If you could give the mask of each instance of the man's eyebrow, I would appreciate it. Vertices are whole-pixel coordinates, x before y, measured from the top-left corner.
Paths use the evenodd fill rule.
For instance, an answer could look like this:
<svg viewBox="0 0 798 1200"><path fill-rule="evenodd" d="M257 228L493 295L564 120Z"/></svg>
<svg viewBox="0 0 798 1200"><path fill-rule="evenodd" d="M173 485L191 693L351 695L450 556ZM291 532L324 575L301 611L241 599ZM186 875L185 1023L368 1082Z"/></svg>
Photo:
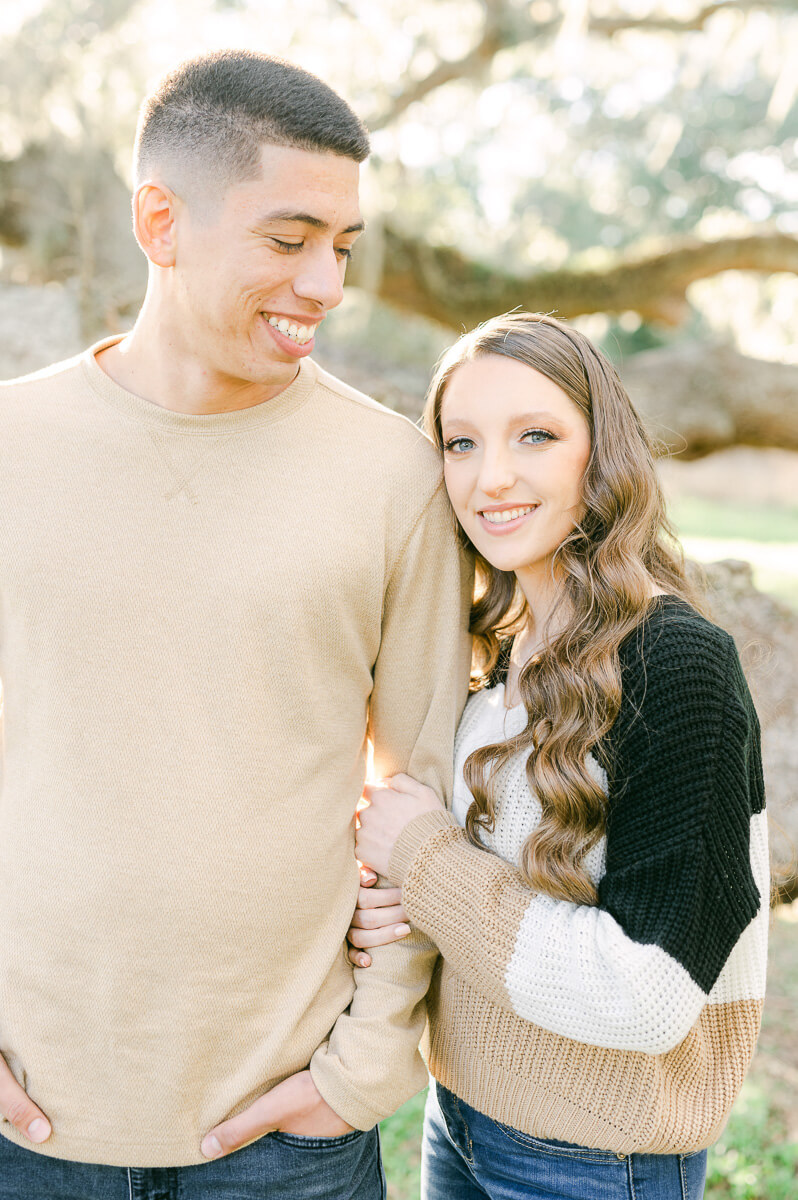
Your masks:
<svg viewBox="0 0 798 1200"><path fill-rule="evenodd" d="M322 219L307 213L290 210L279 210L263 215L257 222L258 227L277 222L305 224L325 232L329 230L329 224ZM365 222L362 220L341 230L340 234L360 233L365 229Z"/></svg>

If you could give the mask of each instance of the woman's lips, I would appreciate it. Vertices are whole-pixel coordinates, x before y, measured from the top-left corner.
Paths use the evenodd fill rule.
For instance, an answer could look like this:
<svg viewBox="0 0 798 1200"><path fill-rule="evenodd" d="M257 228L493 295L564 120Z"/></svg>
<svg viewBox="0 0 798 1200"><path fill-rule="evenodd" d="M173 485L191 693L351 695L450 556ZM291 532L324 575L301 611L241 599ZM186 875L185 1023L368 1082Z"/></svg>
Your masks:
<svg viewBox="0 0 798 1200"><path fill-rule="evenodd" d="M537 503L533 505L517 505L498 510L480 510L477 514L481 527L493 536L503 536L513 532L520 527L532 516L539 506ZM513 512L519 515L512 516Z"/></svg>

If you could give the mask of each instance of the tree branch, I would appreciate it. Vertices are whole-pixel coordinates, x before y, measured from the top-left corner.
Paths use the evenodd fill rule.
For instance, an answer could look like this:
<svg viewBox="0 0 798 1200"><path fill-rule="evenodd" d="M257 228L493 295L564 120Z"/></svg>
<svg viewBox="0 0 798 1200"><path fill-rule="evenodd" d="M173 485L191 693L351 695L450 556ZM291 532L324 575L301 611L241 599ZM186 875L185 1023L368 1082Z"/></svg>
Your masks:
<svg viewBox="0 0 798 1200"><path fill-rule="evenodd" d="M390 100L386 108L366 121L367 126L373 133L394 122L413 104L424 99L434 91L453 80L470 78L492 60L501 50L554 36L560 30L561 18L537 21L517 10L511 10L500 0L481 0L485 10L485 21L480 39L470 51L457 60L442 60L423 78L409 84ZM721 11L747 12L756 9L795 10L794 0L737 0L733 3L721 1L704 6L691 16L682 20L672 17L654 15L642 18L627 16L590 18L587 28L588 33L609 37L631 30L655 33L682 33L700 31L714 15Z"/></svg>
<svg viewBox="0 0 798 1200"><path fill-rule="evenodd" d="M654 15L642 18L622 17L592 17L588 26L589 32L610 36L628 30L640 30L654 32L683 32L700 31L716 13L723 10L739 11L756 7L772 7L772 4L756 2L746 4L740 3L732 5L721 0L721 2L708 4L697 11L694 15L683 20L671 17Z"/></svg>
<svg viewBox="0 0 798 1200"><path fill-rule="evenodd" d="M522 277L501 272L485 264L471 261L454 249L432 245L386 228L382 277L376 293L387 302L456 328L470 327L495 314L518 306L534 311L548 311L565 318L596 312L635 311L645 320L677 326L687 314L686 290L692 282L732 269L769 272L786 271L798 273L798 238L775 232L710 242L687 240L662 253L596 270L565 269Z"/></svg>
<svg viewBox="0 0 798 1200"><path fill-rule="evenodd" d="M425 77L408 85L392 99L382 114L376 114L365 122L369 130L375 132L392 123L412 105L447 83L457 79L470 77L490 62L500 50L515 43L515 33L504 20L503 6L492 3L486 7L484 24L480 39L475 46L459 59L451 60L441 60Z"/></svg>

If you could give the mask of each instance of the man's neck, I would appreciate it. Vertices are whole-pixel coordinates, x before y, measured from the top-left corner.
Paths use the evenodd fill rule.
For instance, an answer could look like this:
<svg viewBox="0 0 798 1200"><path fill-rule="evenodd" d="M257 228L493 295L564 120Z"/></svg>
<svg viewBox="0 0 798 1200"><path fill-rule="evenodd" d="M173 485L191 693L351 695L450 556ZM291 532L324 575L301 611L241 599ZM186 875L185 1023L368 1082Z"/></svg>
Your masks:
<svg viewBox="0 0 798 1200"><path fill-rule="evenodd" d="M130 334L97 354L96 360L101 369L120 387L162 408L192 415L206 415L237 411L255 406L268 401L286 389L296 377L299 370L286 363L285 379L251 382L219 373L210 373L206 364L180 346L175 346L163 330L153 333L140 319Z"/></svg>

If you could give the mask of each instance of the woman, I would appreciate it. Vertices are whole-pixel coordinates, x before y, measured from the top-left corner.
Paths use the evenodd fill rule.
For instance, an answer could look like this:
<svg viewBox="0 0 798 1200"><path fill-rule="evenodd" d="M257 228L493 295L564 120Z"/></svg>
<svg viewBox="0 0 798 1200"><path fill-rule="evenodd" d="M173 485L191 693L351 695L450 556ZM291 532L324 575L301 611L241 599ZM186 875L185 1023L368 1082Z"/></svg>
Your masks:
<svg viewBox="0 0 798 1200"><path fill-rule="evenodd" d="M583 336L549 317L518 313L496 318L461 339L444 357L433 380L426 411L427 430L443 453L446 484L463 536L476 551L479 588L471 619L476 648L473 690L458 730L452 812L427 788L403 775L367 789L357 842L359 860L395 886L384 893L362 889L349 952L360 965L363 947L390 940L405 917L434 940L443 955L430 992L429 1068L435 1079L426 1112L422 1174L425 1200L543 1196L590 1200L693 1200L703 1194L706 1148L719 1135L754 1049L764 992L768 871L758 724L731 638L700 615L666 522L648 439L614 370Z"/></svg>

